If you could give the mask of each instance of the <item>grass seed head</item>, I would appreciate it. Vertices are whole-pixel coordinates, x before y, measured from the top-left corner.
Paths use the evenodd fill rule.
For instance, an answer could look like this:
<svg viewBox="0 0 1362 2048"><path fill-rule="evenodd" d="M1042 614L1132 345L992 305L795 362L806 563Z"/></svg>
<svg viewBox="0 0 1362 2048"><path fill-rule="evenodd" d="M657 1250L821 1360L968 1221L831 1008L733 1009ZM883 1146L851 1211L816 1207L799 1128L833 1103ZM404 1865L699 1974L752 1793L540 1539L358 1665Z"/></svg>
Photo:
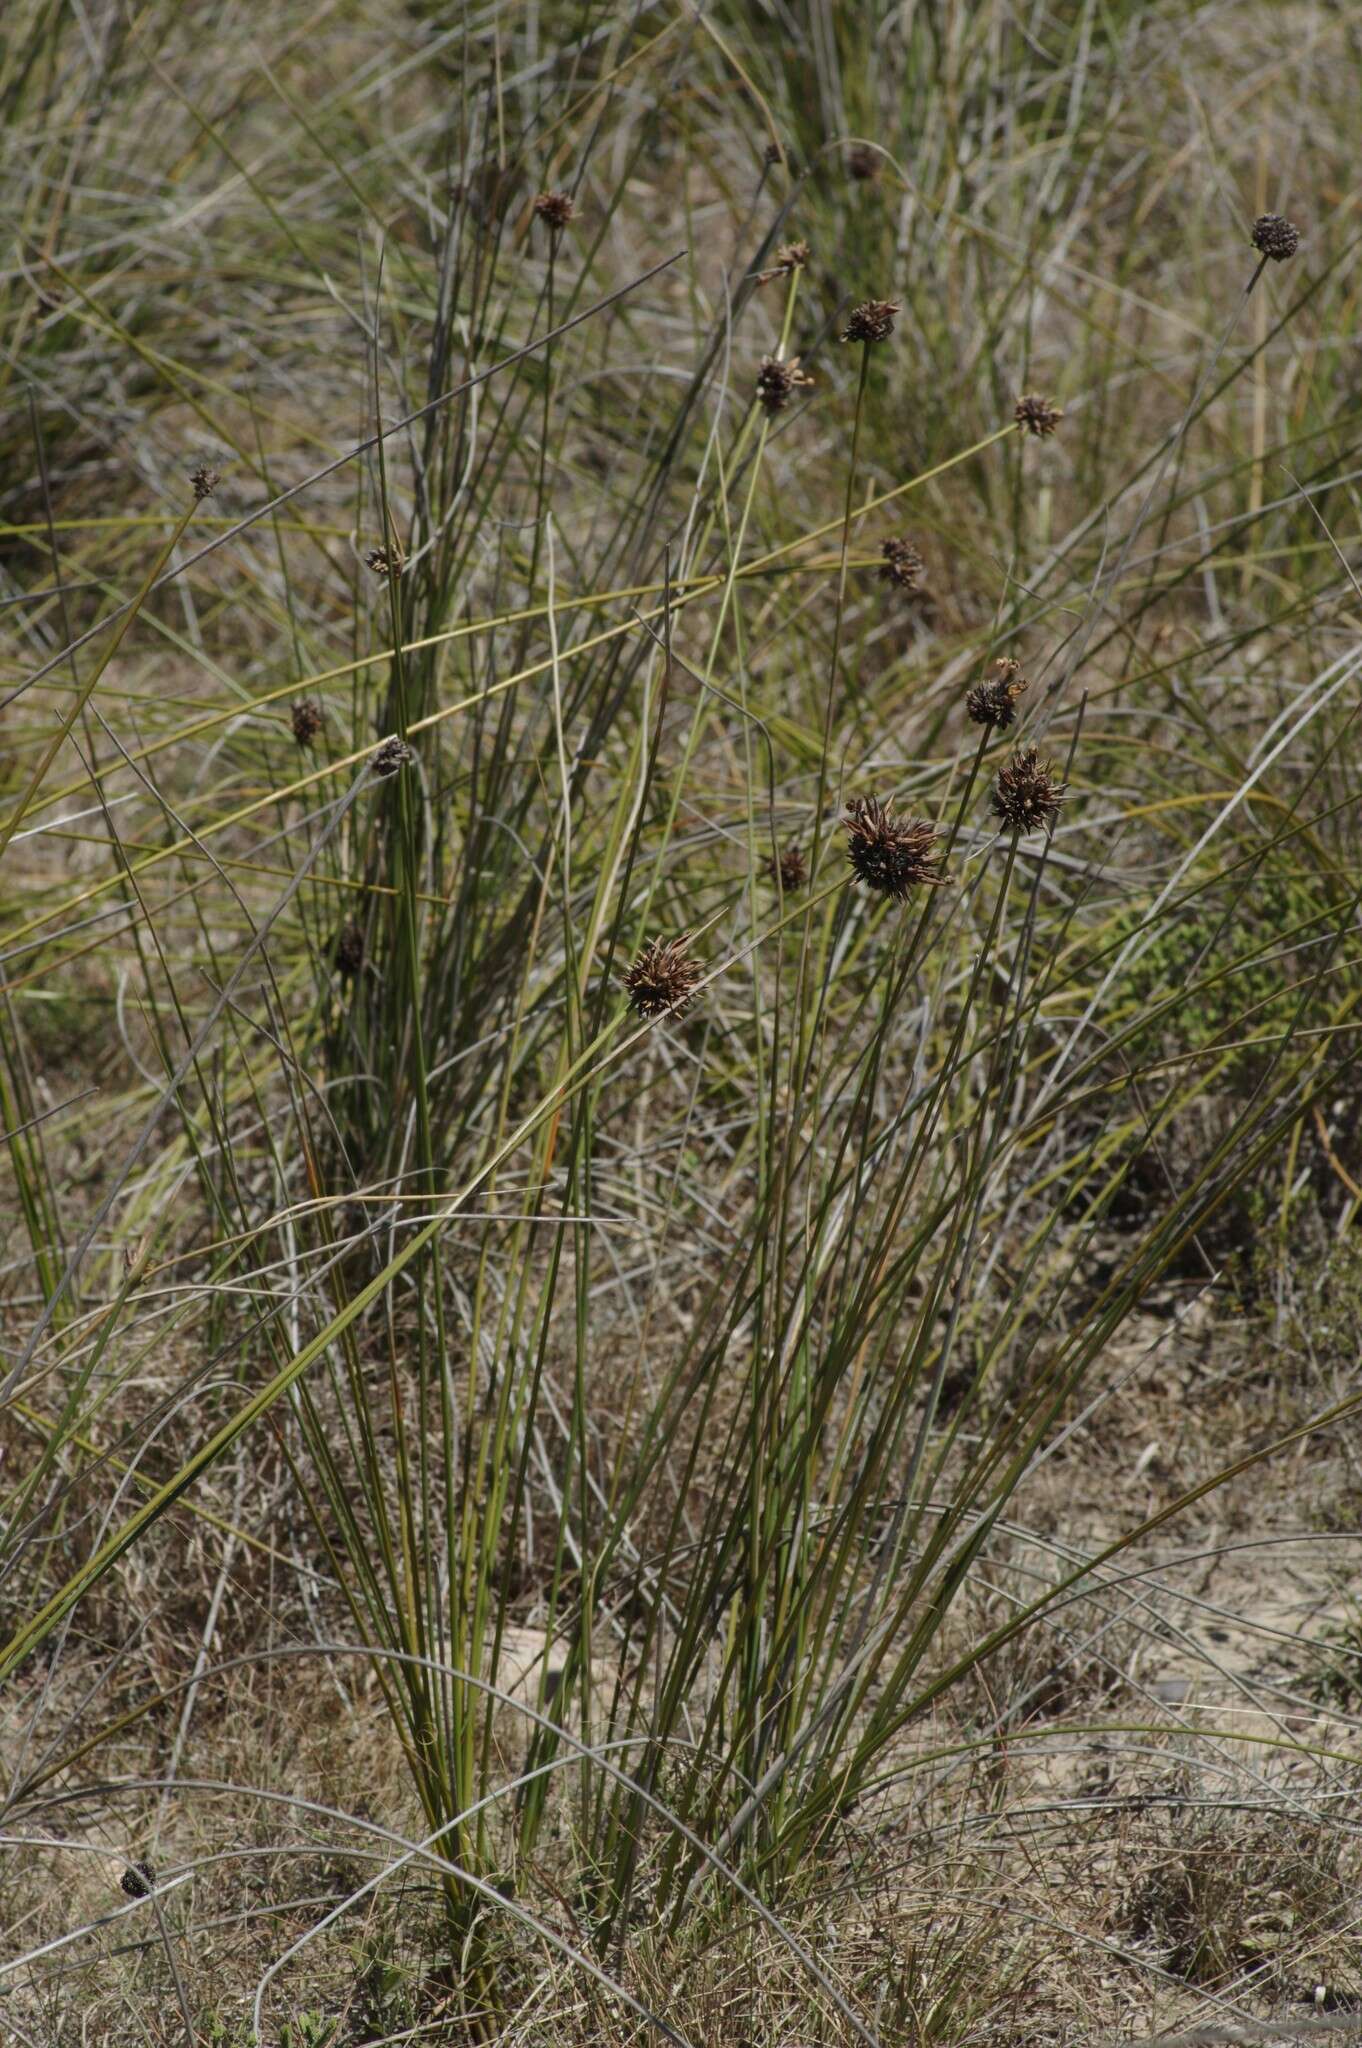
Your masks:
<svg viewBox="0 0 1362 2048"><path fill-rule="evenodd" d="M577 215L578 210L570 194L563 190L542 191L534 200L535 215L546 224L555 236L562 232Z"/></svg>
<svg viewBox="0 0 1362 2048"><path fill-rule="evenodd" d="M1066 784L1059 778L1053 762L1041 761L1035 746L1019 749L999 768L991 801L993 812L1000 822L1022 835L1052 824L1066 795Z"/></svg>
<svg viewBox="0 0 1362 2048"><path fill-rule="evenodd" d="M1275 262L1286 261L1296 253L1300 239L1299 231L1293 223L1278 214L1266 214L1256 219L1252 232L1252 246L1263 256Z"/></svg>
<svg viewBox="0 0 1362 2048"><path fill-rule="evenodd" d="M399 577L404 573L405 557L400 546L395 545L391 548L376 545L365 556L366 566L381 580L386 580L390 573Z"/></svg>
<svg viewBox="0 0 1362 2048"><path fill-rule="evenodd" d="M905 537L891 537L883 542L881 548L882 563L878 572L880 579L901 590L914 591L920 589L925 563L920 551Z"/></svg>
<svg viewBox="0 0 1362 2048"><path fill-rule="evenodd" d="M1020 396L1014 409L1014 420L1028 432L1039 438L1047 438L1054 433L1063 417L1062 411L1046 398L1035 394Z"/></svg>
<svg viewBox="0 0 1362 2048"><path fill-rule="evenodd" d="M944 881L937 829L927 821L903 821L893 817L892 800L883 804L874 797L855 797L847 805L848 860L857 878L873 891L903 901L915 887L935 886Z"/></svg>
<svg viewBox="0 0 1362 2048"><path fill-rule="evenodd" d="M974 686L966 697L966 713L975 724L994 730L1006 729L1014 722L1016 701L1029 685L1017 662L1010 658L1002 658L994 664L996 675Z"/></svg>
<svg viewBox="0 0 1362 2048"><path fill-rule="evenodd" d="M782 890L788 892L796 891L804 886L808 877L804 853L798 845L791 845L767 863L767 871L771 880L778 883Z"/></svg>
<svg viewBox="0 0 1362 2048"><path fill-rule="evenodd" d="M363 966L365 954L364 934L358 923L351 921L343 925L337 934L333 945L333 957L336 970L344 980L352 980L357 977Z"/></svg>
<svg viewBox="0 0 1362 2048"><path fill-rule="evenodd" d="M882 160L879 152L869 144L862 142L852 146L847 155L847 168L853 180L864 183L877 181L882 169Z"/></svg>
<svg viewBox="0 0 1362 2048"><path fill-rule="evenodd" d="M782 276L788 277L798 270L807 267L810 259L809 245L801 240L777 246L772 266L757 274L755 281L760 285Z"/></svg>
<svg viewBox="0 0 1362 2048"><path fill-rule="evenodd" d="M195 502L201 502L212 495L220 480L219 473L205 465L200 465L191 472L190 480Z"/></svg>
<svg viewBox="0 0 1362 2048"><path fill-rule="evenodd" d="M145 1861L137 1861L130 1864L124 1871L120 1880L120 1888L130 1899L140 1899L149 1896L155 1886L155 1876L150 1864Z"/></svg>
<svg viewBox="0 0 1362 2048"><path fill-rule="evenodd" d="M322 729L323 720L320 708L315 699L305 698L293 703L291 714L292 733L299 746L310 747Z"/></svg>
<svg viewBox="0 0 1362 2048"><path fill-rule="evenodd" d="M800 358L796 356L783 361L770 355L762 357L756 380L756 396L768 415L772 415L784 409L796 389L812 386L815 380L800 368Z"/></svg>
<svg viewBox="0 0 1362 2048"><path fill-rule="evenodd" d="M702 967L688 956L690 933L684 933L672 940L655 939L645 944L623 976L632 1010L640 1017L647 1018L669 1013L679 1015L689 1006L702 975Z"/></svg>
<svg viewBox="0 0 1362 2048"><path fill-rule="evenodd" d="M412 749L401 739L395 735L386 739L373 755L372 764L374 772L381 777L390 777L396 774L413 759Z"/></svg>
<svg viewBox="0 0 1362 2048"><path fill-rule="evenodd" d="M878 343L886 339L893 333L895 316L901 311L900 301L870 299L854 308L843 331L842 339L847 342Z"/></svg>

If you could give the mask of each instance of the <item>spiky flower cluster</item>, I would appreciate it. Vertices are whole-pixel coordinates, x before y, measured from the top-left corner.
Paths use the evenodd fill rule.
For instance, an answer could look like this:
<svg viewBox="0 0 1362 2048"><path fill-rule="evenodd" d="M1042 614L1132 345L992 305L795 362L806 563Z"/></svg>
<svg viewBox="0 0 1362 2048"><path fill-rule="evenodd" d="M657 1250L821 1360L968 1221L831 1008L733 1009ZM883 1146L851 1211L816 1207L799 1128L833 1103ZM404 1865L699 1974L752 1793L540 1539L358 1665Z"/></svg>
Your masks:
<svg viewBox="0 0 1362 2048"><path fill-rule="evenodd" d="M689 955L690 933L683 933L670 941L655 939L645 944L623 976L631 1007L638 1016L647 1018L669 1013L679 1015L688 1007L704 970Z"/></svg>
<svg viewBox="0 0 1362 2048"><path fill-rule="evenodd" d="M892 800L883 804L874 797L851 798L847 806L848 859L857 878L875 892L903 901L915 887L938 885L946 879L941 869L941 853L936 828L927 821L901 821L893 816Z"/></svg>
<svg viewBox="0 0 1362 2048"><path fill-rule="evenodd" d="M293 703L291 714L292 731L296 742L302 747L310 747L322 729L323 720L320 708L315 699L305 698Z"/></svg>
<svg viewBox="0 0 1362 2048"><path fill-rule="evenodd" d="M351 920L341 927L334 940L333 957L336 970L343 979L352 980L358 975L364 963L365 951L363 931L359 925Z"/></svg>
<svg viewBox="0 0 1362 2048"><path fill-rule="evenodd" d="M778 245L772 266L756 275L756 283L764 284L778 277L790 275L794 272L807 266L810 259L809 245L802 241Z"/></svg>
<svg viewBox="0 0 1362 2048"><path fill-rule="evenodd" d="M1014 409L1014 419L1026 431L1039 438L1047 438L1055 432L1063 417L1062 411L1045 398L1034 394L1020 396Z"/></svg>
<svg viewBox="0 0 1362 2048"><path fill-rule="evenodd" d="M1296 253L1300 239L1299 231L1293 223L1279 215L1267 214L1256 218L1252 232L1252 245L1261 255L1275 262L1286 261Z"/></svg>
<svg viewBox="0 0 1362 2048"><path fill-rule="evenodd" d="M769 416L784 409L796 389L813 386L814 379L800 368L800 358L796 356L783 361L770 355L762 357L756 380L756 397Z"/></svg>
<svg viewBox="0 0 1362 2048"><path fill-rule="evenodd" d="M400 577L405 570L405 557L401 546L394 544L391 548L380 546L373 547L365 556L366 566L381 580L386 580L390 574Z"/></svg>
<svg viewBox="0 0 1362 2048"><path fill-rule="evenodd" d="M926 564L919 550L905 537L891 537L883 542L881 548L882 563L878 572L880 579L904 591L918 591Z"/></svg>
<svg viewBox="0 0 1362 2048"><path fill-rule="evenodd" d="M120 1880L120 1888L130 1899L140 1899L149 1896L155 1886L155 1877L151 1865L145 1861L138 1861L129 1865L124 1871Z"/></svg>
<svg viewBox="0 0 1362 2048"><path fill-rule="evenodd" d="M400 738L394 735L384 741L372 757L373 772L381 777L390 777L396 774L413 759L412 749Z"/></svg>
<svg viewBox="0 0 1362 2048"><path fill-rule="evenodd" d="M577 208L570 194L563 190L548 190L537 195L534 202L534 211L537 217L545 223L554 235L562 232L577 215Z"/></svg>
<svg viewBox="0 0 1362 2048"><path fill-rule="evenodd" d="M803 851L799 846L791 844L768 862L767 871L771 880L778 883L781 889L786 892L798 891L807 882L807 867Z"/></svg>
<svg viewBox="0 0 1362 2048"><path fill-rule="evenodd" d="M1028 687L1028 680L1022 675L1020 664L1011 658L1003 658L994 663L996 675L974 686L966 697L966 713L975 724L994 730L1005 729L1014 722L1016 701Z"/></svg>
<svg viewBox="0 0 1362 2048"><path fill-rule="evenodd" d="M879 177L883 162L878 151L869 144L861 142L852 146L847 155L847 168L852 178L859 182L873 182Z"/></svg>
<svg viewBox="0 0 1362 2048"><path fill-rule="evenodd" d="M898 301L870 299L854 308L843 331L842 338L845 342L877 343L886 339L893 333L895 316L902 310Z"/></svg>
<svg viewBox="0 0 1362 2048"><path fill-rule="evenodd" d="M1020 834L1030 833L1052 824L1066 795L1066 785L1059 777L1053 763L1041 760L1035 746L1019 749L999 768L991 801L993 812L1000 822Z"/></svg>
<svg viewBox="0 0 1362 2048"><path fill-rule="evenodd" d="M195 501L201 502L212 495L220 480L219 473L205 465L200 465L191 472L190 481Z"/></svg>

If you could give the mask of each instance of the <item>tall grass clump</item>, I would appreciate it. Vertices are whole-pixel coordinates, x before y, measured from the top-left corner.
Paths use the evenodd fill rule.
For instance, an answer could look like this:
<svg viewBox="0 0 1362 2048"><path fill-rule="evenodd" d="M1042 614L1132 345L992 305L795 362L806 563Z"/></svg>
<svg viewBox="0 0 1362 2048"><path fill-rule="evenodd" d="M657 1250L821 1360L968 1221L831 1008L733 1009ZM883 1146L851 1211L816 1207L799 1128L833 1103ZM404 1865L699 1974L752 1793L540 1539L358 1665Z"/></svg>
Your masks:
<svg viewBox="0 0 1362 2048"><path fill-rule="evenodd" d="M49 2024L115 1904L190 2041L487 2038L965 2039L1040 1997L969 1831L1005 1811L1011 1748L1173 1758L1188 1800L1246 1725L1170 1719L1134 1674L1177 1631L1145 1582L1214 1496L1347 1427L1356 1394L1305 1402L1054 1534L1158 1315L1284 1313L1294 1257L1349 1231L1357 1213L1356 588L1348 561L1358 406L1343 345L1357 272L1343 205L1326 203L1340 79L1284 190L1231 132L1212 199L1188 169L1210 145L1171 71L1258 94L1219 14L1164 8L641 8L246 10L18 3L0 55L9 251L0 563L6 702L0 1099L8 1151L0 1627L8 1854L105 1861L125 1895L14 1918L19 2023ZM826 1930L844 1892L888 1924L937 1883L932 1936L855 1966ZM1277 1746L1337 1789L1339 1729L1273 1726L1239 1773L1309 1829L1324 1824L1267 1776ZM250 1954L230 1995L195 1960L229 1922ZM292 1892L281 1860L330 1859Z"/></svg>

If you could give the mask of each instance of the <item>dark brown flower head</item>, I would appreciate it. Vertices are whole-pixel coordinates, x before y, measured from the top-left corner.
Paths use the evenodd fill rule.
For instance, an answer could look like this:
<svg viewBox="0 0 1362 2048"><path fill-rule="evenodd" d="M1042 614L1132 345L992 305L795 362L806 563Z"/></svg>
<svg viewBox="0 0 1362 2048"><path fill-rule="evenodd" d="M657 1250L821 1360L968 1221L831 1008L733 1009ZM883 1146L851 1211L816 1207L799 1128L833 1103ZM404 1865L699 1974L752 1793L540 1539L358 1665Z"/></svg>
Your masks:
<svg viewBox="0 0 1362 2048"><path fill-rule="evenodd" d="M577 215L577 208L570 194L563 190L542 191L534 200L534 212L550 229L556 237Z"/></svg>
<svg viewBox="0 0 1362 2048"><path fill-rule="evenodd" d="M364 963L365 949L363 931L359 925L352 921L342 926L334 941L333 956L335 968L343 979L352 980L358 975Z"/></svg>
<svg viewBox="0 0 1362 2048"><path fill-rule="evenodd" d="M892 799L883 805L875 797L850 799L847 806L848 859L857 878L872 890L902 900L916 887L937 885L944 881L937 829L927 821L900 821L893 816Z"/></svg>
<svg viewBox="0 0 1362 2048"><path fill-rule="evenodd" d="M391 548L380 546L373 547L365 557L366 565L380 580L386 580L392 574L401 577L405 568L405 556L400 546L395 544Z"/></svg>
<svg viewBox="0 0 1362 2048"><path fill-rule="evenodd" d="M776 248L774 261L771 267L756 274L755 281L760 285L779 277L791 275L794 271L806 267L810 259L810 252L808 244L800 241L780 245Z"/></svg>
<svg viewBox="0 0 1362 2048"><path fill-rule="evenodd" d="M1000 822L1022 835L1052 824L1066 795L1066 786L1059 778L1053 763L1041 761L1034 746L1019 749L999 768L991 801L993 812Z"/></svg>
<svg viewBox="0 0 1362 2048"><path fill-rule="evenodd" d="M919 591L925 566L924 560L918 549L905 537L891 537L883 542L881 548L882 563L878 572L879 578L902 590Z"/></svg>
<svg viewBox="0 0 1362 2048"><path fill-rule="evenodd" d="M647 1018L668 1013L679 1015L689 1006L703 971L699 964L688 957L690 934L685 933L670 941L656 939L645 944L623 976L631 1007L638 1016Z"/></svg>
<svg viewBox="0 0 1362 2048"><path fill-rule="evenodd" d="M769 416L785 408L796 389L812 386L815 380L800 368L800 358L796 356L783 361L772 356L763 356L756 379L756 397Z"/></svg>
<svg viewBox="0 0 1362 2048"><path fill-rule="evenodd" d="M381 777L390 777L396 774L413 759L412 750L401 738L394 735L385 740L372 757L373 772Z"/></svg>
<svg viewBox="0 0 1362 2048"><path fill-rule="evenodd" d="M773 168L784 161L784 152L780 143L771 140L764 146L763 157L764 165L768 168Z"/></svg>
<svg viewBox="0 0 1362 2048"><path fill-rule="evenodd" d="M1300 239L1299 231L1295 225L1280 215L1269 214L1258 217L1252 231L1252 246L1263 256L1275 262L1286 261L1296 253Z"/></svg>
<svg viewBox="0 0 1362 2048"><path fill-rule="evenodd" d="M190 480L195 502L201 502L212 495L220 480L219 473L205 465L200 465L191 472Z"/></svg>
<svg viewBox="0 0 1362 2048"><path fill-rule="evenodd" d="M887 339L894 331L894 319L901 309L899 302L886 300L867 300L853 309L841 338L848 342L877 343Z"/></svg>
<svg viewBox="0 0 1362 2048"><path fill-rule="evenodd" d="M1047 438L1054 433L1063 417L1062 411L1042 396L1028 394L1019 398L1014 409L1014 419L1026 431L1039 438Z"/></svg>
<svg viewBox="0 0 1362 2048"><path fill-rule="evenodd" d="M858 182L873 182L878 179L882 168L882 159L880 154L872 145L862 142L852 146L847 155L847 166L850 176Z"/></svg>
<svg viewBox="0 0 1362 2048"><path fill-rule="evenodd" d="M802 848L792 844L767 863L767 872L772 882L778 882L782 890L789 892L795 891L803 887L807 880L807 868Z"/></svg>
<svg viewBox="0 0 1362 2048"><path fill-rule="evenodd" d="M156 1880L150 1864L145 1861L137 1861L129 1865L124 1871L120 1880L121 1889L129 1898L138 1899L147 1897L155 1887Z"/></svg>
<svg viewBox="0 0 1362 2048"><path fill-rule="evenodd" d="M322 729L323 720L320 708L315 699L305 698L293 703L291 715L293 736L300 746L311 746Z"/></svg>
<svg viewBox="0 0 1362 2048"><path fill-rule="evenodd" d="M974 686L967 694L966 708L969 718L978 725L995 730L1005 729L1014 722L1016 701L1029 685L1017 662L1009 657L995 661L996 675Z"/></svg>

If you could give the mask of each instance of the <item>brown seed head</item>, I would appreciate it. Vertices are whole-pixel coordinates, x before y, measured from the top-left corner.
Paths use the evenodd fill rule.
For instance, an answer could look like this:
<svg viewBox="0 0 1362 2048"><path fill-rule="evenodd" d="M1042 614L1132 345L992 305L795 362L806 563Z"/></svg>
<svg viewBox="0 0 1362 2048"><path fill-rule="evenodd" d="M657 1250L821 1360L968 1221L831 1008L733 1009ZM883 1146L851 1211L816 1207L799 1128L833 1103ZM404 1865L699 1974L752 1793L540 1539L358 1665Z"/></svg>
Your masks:
<svg viewBox="0 0 1362 2048"><path fill-rule="evenodd" d="M900 821L892 815L892 801L882 804L875 797L850 799L847 806L848 859L857 878L872 890L903 901L914 887L939 885L946 879L941 870L941 856L936 828L926 821Z"/></svg>
<svg viewBox="0 0 1362 2048"><path fill-rule="evenodd" d="M773 168L785 161L785 152L781 144L775 141L770 141L765 146L763 152L763 163L768 168Z"/></svg>
<svg viewBox="0 0 1362 2048"><path fill-rule="evenodd" d="M970 690L966 699L967 714L974 723L995 730L1005 729L1014 722L1016 700L1029 686L1017 662L1008 657L995 662L996 676L979 683Z"/></svg>
<svg viewBox="0 0 1362 2048"><path fill-rule="evenodd" d="M412 749L400 738L395 735L385 740L372 756L372 766L374 773L381 777L391 777L397 773L413 759Z"/></svg>
<svg viewBox="0 0 1362 2048"><path fill-rule="evenodd" d="M645 944L623 976L631 1007L638 1016L646 1018L669 1013L680 1015L689 1005L702 974L702 966L688 957L690 934L685 933L670 941L656 939Z"/></svg>
<svg viewBox="0 0 1362 2048"><path fill-rule="evenodd" d="M919 591L925 566L924 560L918 549L905 537L891 537L883 542L881 548L882 563L878 573L880 579L904 591Z"/></svg>
<svg viewBox="0 0 1362 2048"><path fill-rule="evenodd" d="M770 268L756 274L755 281L759 284L763 284L807 266L810 259L810 251L807 243L801 241L779 245L776 250L774 262Z"/></svg>
<svg viewBox="0 0 1362 2048"><path fill-rule="evenodd" d="M195 502L201 502L212 495L220 480L219 473L205 465L200 465L191 472L190 480Z"/></svg>
<svg viewBox="0 0 1362 2048"><path fill-rule="evenodd" d="M306 698L296 702L292 707L291 718L293 735L299 746L310 746L322 729L323 720L320 708L314 699Z"/></svg>
<svg viewBox="0 0 1362 2048"><path fill-rule="evenodd" d="M848 342L877 343L887 339L894 331L894 319L901 309L899 302L886 300L867 300L853 309L841 338Z"/></svg>
<svg viewBox="0 0 1362 2048"><path fill-rule="evenodd" d="M333 956L335 968L343 979L352 980L358 975L364 963L365 949L363 931L359 925L351 921L342 926L334 941Z"/></svg>
<svg viewBox="0 0 1362 2048"><path fill-rule="evenodd" d="M534 200L534 212L550 229L556 237L577 215L577 208L570 194L562 190L543 191Z"/></svg>
<svg viewBox="0 0 1362 2048"><path fill-rule="evenodd" d="M783 361L772 356L763 356L756 379L756 397L769 416L785 408L796 388L812 387L815 380L800 368L800 358L796 356Z"/></svg>
<svg viewBox="0 0 1362 2048"><path fill-rule="evenodd" d="M1280 215L1268 214L1256 219L1252 232L1252 246L1263 256L1275 262L1286 261L1296 253L1300 239L1299 231L1295 225Z"/></svg>
<svg viewBox="0 0 1362 2048"><path fill-rule="evenodd" d="M405 559L403 551L399 545L394 544L391 548L380 546L373 547L365 556L366 566L381 580L386 580L390 573L400 577L405 570Z"/></svg>
<svg viewBox="0 0 1362 2048"><path fill-rule="evenodd" d="M993 812L1000 822L1022 835L1052 824L1066 795L1066 784L1059 779L1054 763L1041 761L1034 746L1019 749L999 768L991 801Z"/></svg>
<svg viewBox="0 0 1362 2048"><path fill-rule="evenodd" d="M148 1896L154 1888L156 1880L151 1865L145 1861L137 1861L129 1865L124 1871L120 1880L121 1889L129 1898L140 1899Z"/></svg>
<svg viewBox="0 0 1362 2048"><path fill-rule="evenodd" d="M1046 438L1054 433L1063 417L1062 411L1048 400L1035 394L1028 394L1019 398L1014 409L1014 420L1035 437Z"/></svg>
<svg viewBox="0 0 1362 2048"><path fill-rule="evenodd" d="M792 844L767 863L767 872L772 882L778 882L783 891L790 892L795 891L803 887L807 880L807 867L802 848Z"/></svg>
<svg viewBox="0 0 1362 2048"><path fill-rule="evenodd" d="M874 182L880 175L882 168L881 154L869 144L862 142L852 146L847 155L847 166L850 176L858 182Z"/></svg>

